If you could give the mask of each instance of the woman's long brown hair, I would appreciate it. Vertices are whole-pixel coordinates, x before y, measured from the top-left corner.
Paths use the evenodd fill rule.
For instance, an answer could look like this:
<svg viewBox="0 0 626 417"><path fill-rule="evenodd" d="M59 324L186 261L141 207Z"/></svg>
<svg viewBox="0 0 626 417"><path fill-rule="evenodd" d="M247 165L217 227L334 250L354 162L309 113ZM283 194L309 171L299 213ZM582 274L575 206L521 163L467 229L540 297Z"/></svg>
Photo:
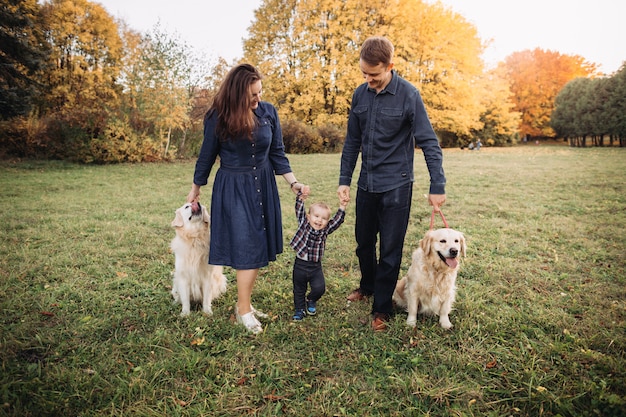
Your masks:
<svg viewBox="0 0 626 417"><path fill-rule="evenodd" d="M251 139L256 122L254 114L251 108L251 97L250 86L254 83L262 79L262 77L255 67L249 64L240 64L231 69L222 83L212 105L210 111L217 111L218 120L217 122L216 133L219 138L224 141L236 138L243 137Z"/></svg>

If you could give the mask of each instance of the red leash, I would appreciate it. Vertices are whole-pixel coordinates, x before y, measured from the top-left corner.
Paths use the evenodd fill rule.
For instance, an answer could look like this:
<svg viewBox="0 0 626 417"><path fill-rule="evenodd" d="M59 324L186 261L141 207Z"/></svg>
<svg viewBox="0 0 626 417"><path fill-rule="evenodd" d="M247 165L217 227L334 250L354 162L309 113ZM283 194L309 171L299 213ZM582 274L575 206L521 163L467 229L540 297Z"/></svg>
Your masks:
<svg viewBox="0 0 626 417"><path fill-rule="evenodd" d="M431 214L430 229L431 230L433 230L435 221L435 210L433 210ZM439 213L443 222L445 228L449 228L448 224L446 220L442 211L440 209Z"/></svg>

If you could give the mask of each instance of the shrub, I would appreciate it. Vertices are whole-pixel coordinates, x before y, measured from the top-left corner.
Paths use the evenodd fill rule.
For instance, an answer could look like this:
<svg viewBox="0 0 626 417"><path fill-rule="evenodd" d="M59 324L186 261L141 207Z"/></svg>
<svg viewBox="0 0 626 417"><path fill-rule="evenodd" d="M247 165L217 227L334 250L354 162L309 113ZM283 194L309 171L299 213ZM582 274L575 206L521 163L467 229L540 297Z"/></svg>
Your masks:
<svg viewBox="0 0 626 417"><path fill-rule="evenodd" d="M286 152L289 153L308 154L321 152L322 148L322 138L317 133L314 128L296 120L286 120L282 125L283 138Z"/></svg>
<svg viewBox="0 0 626 417"><path fill-rule="evenodd" d="M344 141L345 135L345 130L338 127L332 124L326 124L319 127L318 131L323 140L323 146L326 152L337 152L341 150Z"/></svg>
<svg viewBox="0 0 626 417"><path fill-rule="evenodd" d="M26 117L17 117L10 120L0 122L0 157L11 157L9 156L24 158L40 157L46 154L43 151L46 135L46 124L44 120L34 116L28 116Z"/></svg>
<svg viewBox="0 0 626 417"><path fill-rule="evenodd" d="M152 162L171 159L177 150L171 147L165 156L164 149L158 143L150 139L136 134L127 123L117 120L113 120L107 125L102 135L97 138L91 140L88 151L83 154L81 158L81 162L106 163L137 162Z"/></svg>
<svg viewBox="0 0 626 417"><path fill-rule="evenodd" d="M299 154L326 153L334 152L338 151L343 143L343 131L330 123L317 128L307 125L297 120L289 119L282 123L283 138L286 152Z"/></svg>

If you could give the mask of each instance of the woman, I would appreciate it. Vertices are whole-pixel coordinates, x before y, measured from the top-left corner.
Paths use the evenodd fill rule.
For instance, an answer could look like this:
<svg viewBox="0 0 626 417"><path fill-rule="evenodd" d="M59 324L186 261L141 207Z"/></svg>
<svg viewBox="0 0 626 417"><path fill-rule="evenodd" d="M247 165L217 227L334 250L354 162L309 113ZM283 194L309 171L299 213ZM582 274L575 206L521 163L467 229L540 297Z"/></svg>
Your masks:
<svg viewBox="0 0 626 417"><path fill-rule="evenodd" d="M242 64L233 68L226 76L204 120L204 139L195 169L193 184L186 201L193 203L198 201L201 186L205 185L218 154L220 158L220 167L216 174L213 187L211 207L211 238L209 256L209 264L230 266L236 270L238 299L235 312L238 321L253 333L260 333L263 329L255 314L262 315L251 306L251 294L260 268L268 265L283 249L281 209L275 175L282 175L294 193L309 194L309 187L298 183L285 154L280 124L276 110L271 104L261 101L262 85L260 73L250 64Z"/></svg>

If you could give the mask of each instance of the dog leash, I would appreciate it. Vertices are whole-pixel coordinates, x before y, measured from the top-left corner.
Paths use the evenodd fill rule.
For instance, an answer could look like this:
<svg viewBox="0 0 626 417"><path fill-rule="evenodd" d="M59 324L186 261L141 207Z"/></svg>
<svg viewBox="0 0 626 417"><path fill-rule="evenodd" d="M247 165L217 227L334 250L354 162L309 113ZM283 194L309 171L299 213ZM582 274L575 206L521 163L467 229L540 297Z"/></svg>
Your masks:
<svg viewBox="0 0 626 417"><path fill-rule="evenodd" d="M431 214L430 229L431 230L435 229L434 228L435 218L435 210L433 210ZM439 213L444 224L445 228L449 228L449 226L442 211L440 209Z"/></svg>

